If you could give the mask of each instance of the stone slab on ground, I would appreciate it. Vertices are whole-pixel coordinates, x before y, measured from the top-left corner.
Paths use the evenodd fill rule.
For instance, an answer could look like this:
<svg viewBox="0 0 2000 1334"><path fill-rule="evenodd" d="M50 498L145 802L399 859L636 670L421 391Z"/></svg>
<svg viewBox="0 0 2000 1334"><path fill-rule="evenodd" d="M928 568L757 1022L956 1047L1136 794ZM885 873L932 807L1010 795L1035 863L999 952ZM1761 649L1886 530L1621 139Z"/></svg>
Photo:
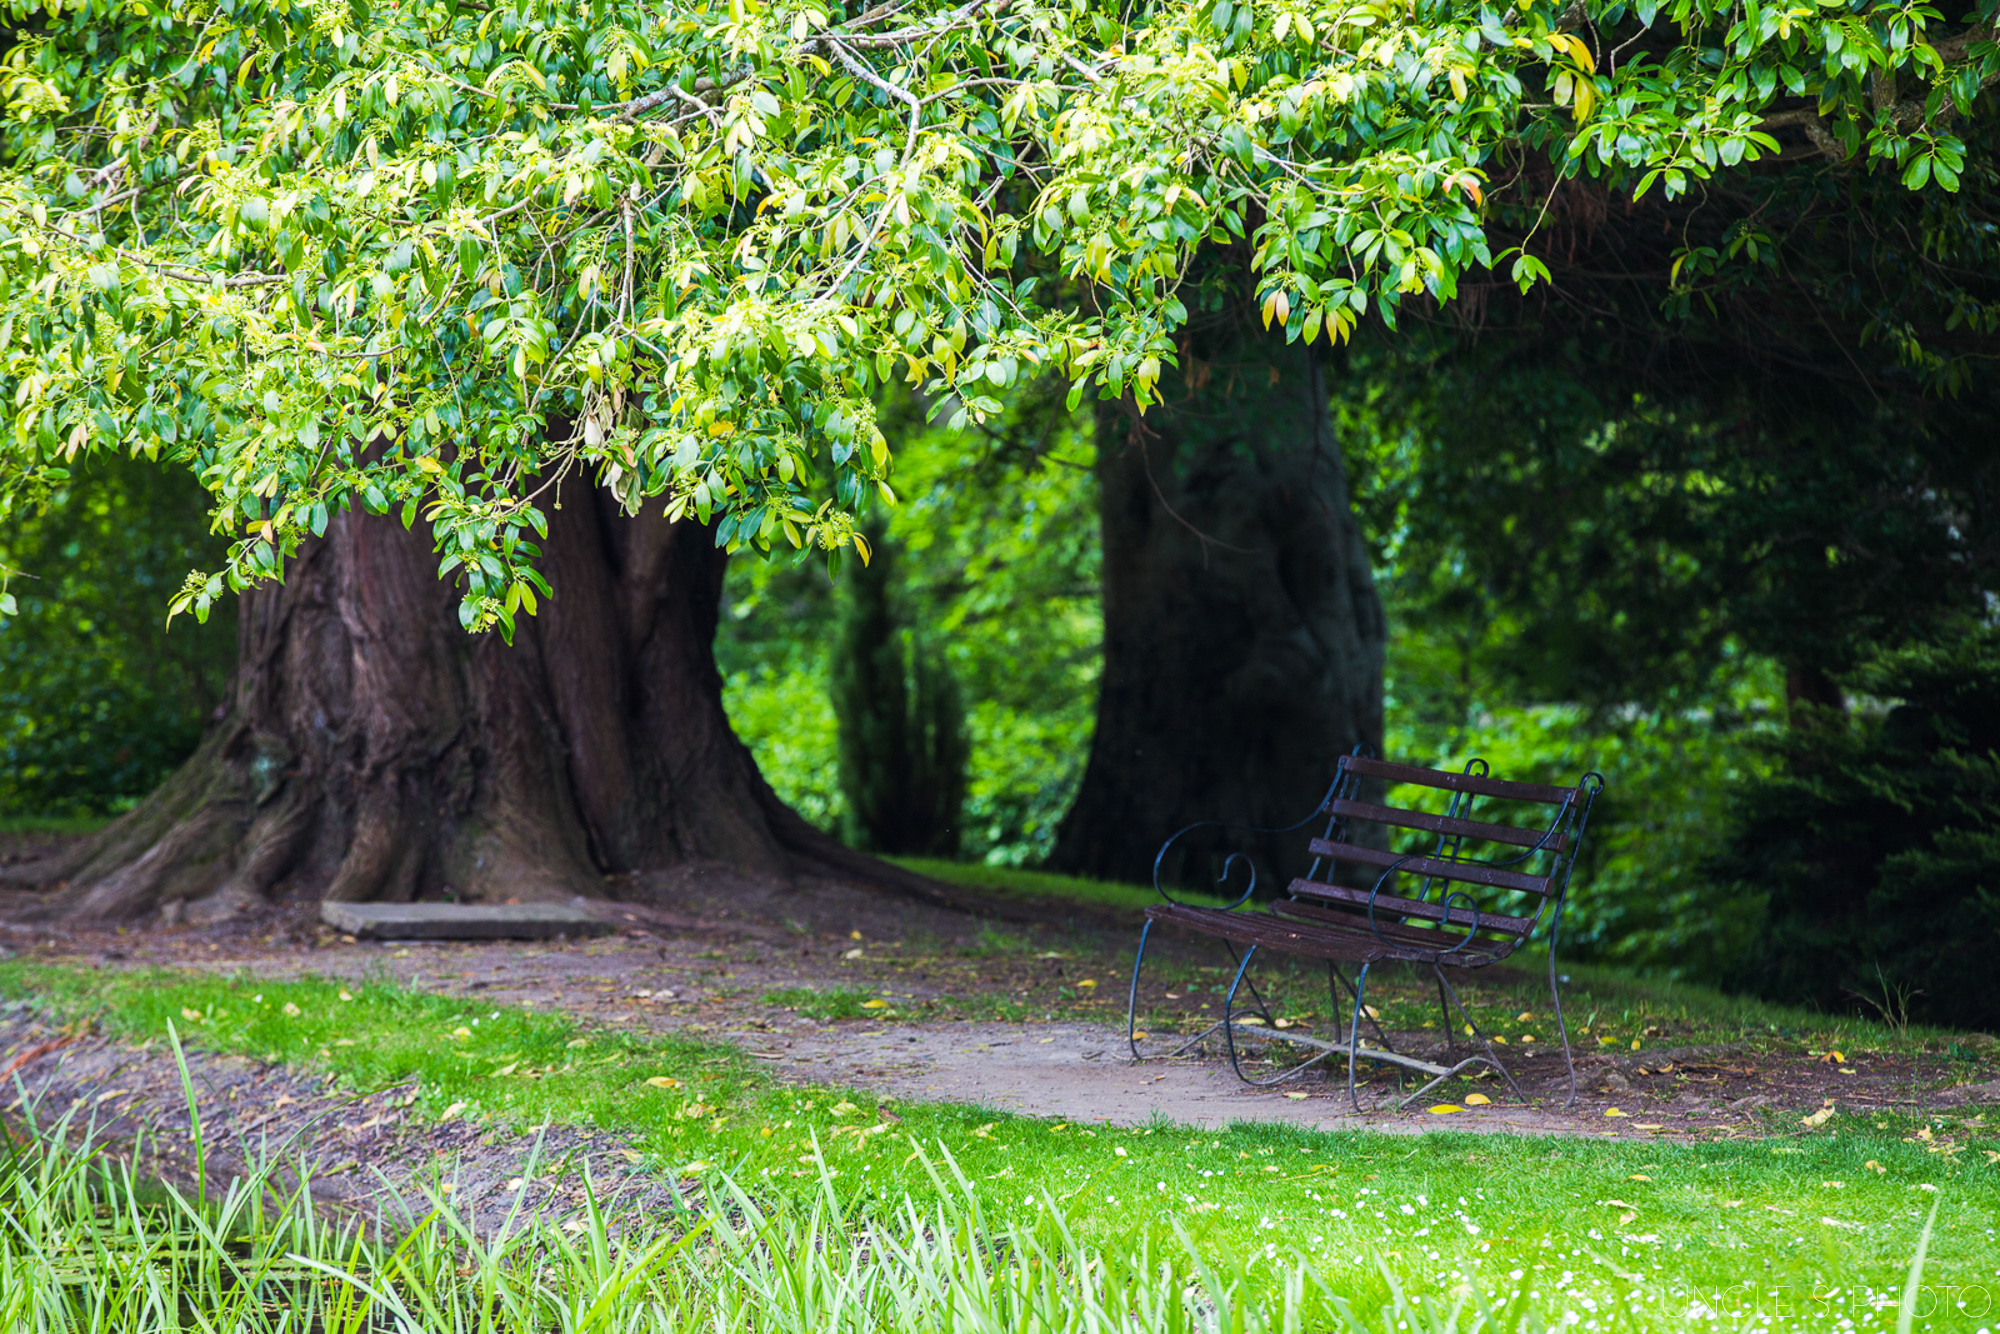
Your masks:
<svg viewBox="0 0 2000 1334"><path fill-rule="evenodd" d="M438 903L355 903L328 901L321 904L321 921L361 940L469 940L573 938L608 934L615 928L581 909L566 905L544 904L468 905Z"/></svg>

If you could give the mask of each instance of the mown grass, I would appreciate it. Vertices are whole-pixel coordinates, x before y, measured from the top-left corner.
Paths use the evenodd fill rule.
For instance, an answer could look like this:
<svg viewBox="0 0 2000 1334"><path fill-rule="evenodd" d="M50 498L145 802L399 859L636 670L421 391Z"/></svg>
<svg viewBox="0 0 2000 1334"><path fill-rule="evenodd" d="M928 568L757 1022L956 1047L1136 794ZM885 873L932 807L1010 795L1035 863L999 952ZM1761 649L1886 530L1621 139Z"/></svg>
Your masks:
<svg viewBox="0 0 2000 1334"><path fill-rule="evenodd" d="M368 1233L352 1218L320 1213L308 1188L261 1162L220 1190L203 1181L192 1194L139 1179L67 1116L5 1146L0 1181L0 1328L100 1334L164 1334L187 1330L422 1334L708 1330L718 1334L908 1334L968 1330L1050 1334L1294 1334L1471 1334L1475 1331L1678 1330L1705 1323L1742 1328L1808 1327L1785 1312L1774 1321L1749 1292L1696 1293L1673 1281L1624 1270L1607 1282L1458 1271L1434 1291L1412 1290L1398 1280L1388 1248L1364 1242L1352 1253L1314 1255L1292 1244L1235 1252L1184 1226L1167 1239L1085 1240L1064 1205L1046 1193L1002 1215L948 1149L913 1152L931 1187L928 1198L874 1199L817 1156L813 1191L786 1198L720 1174L668 1216L616 1217L584 1185L584 1205L565 1218L515 1210L499 1228L476 1232L438 1191L409 1212L423 1219L403 1234ZM1908 1330L1944 1299L1925 1253L1940 1209L1934 1198L1901 1284L1839 1300L1829 1292L1810 1316L1849 1311L1839 1328Z"/></svg>
<svg viewBox="0 0 2000 1334"><path fill-rule="evenodd" d="M1663 1314L1698 1298L1770 1315L1773 1329L1820 1328L1828 1299L1862 1328L1886 1327L1877 1299L1893 1304L1926 1210L1940 1203L1927 1281L2000 1295L2000 1138L1984 1115L1932 1116L1926 1142L1911 1118L1835 1116L1819 1127L1753 1143L1670 1143L1432 1133L1418 1138L1240 1123L1225 1131L1069 1125L951 1104L884 1103L852 1091L781 1086L726 1044L587 1031L568 1019L373 984L263 981L174 972L108 973L15 961L0 964L0 996L25 997L129 1039L163 1041L170 1023L203 1047L316 1066L341 1086L366 1089L419 1078L418 1111L434 1115L459 1102L462 1114L525 1129L549 1121L619 1131L666 1169L719 1182L725 1174L772 1207L802 1207L829 1181L866 1208L938 1207L944 1197L923 1156L950 1153L964 1172L969 1200L997 1225L1027 1225L1054 1209L1078 1245L1160 1255L1185 1233L1203 1256L1232 1257L1267 1277L1296 1262L1363 1281L1378 1262L1411 1295L1446 1303L1464 1284L1606 1329L1678 1327ZM1978 1329L1981 1320L1939 1314L1928 1327Z"/></svg>
<svg viewBox="0 0 2000 1334"><path fill-rule="evenodd" d="M93 833L109 822L109 817L65 817L9 816L0 815L0 835L81 835Z"/></svg>
<svg viewBox="0 0 2000 1334"><path fill-rule="evenodd" d="M1075 905L1137 911L1161 901L1152 887L1076 877L1012 867L908 857L889 857L893 863L933 878L978 889L1002 898L1042 901L1055 908ZM1183 901L1224 903L1229 900L1176 890L1176 897Z"/></svg>

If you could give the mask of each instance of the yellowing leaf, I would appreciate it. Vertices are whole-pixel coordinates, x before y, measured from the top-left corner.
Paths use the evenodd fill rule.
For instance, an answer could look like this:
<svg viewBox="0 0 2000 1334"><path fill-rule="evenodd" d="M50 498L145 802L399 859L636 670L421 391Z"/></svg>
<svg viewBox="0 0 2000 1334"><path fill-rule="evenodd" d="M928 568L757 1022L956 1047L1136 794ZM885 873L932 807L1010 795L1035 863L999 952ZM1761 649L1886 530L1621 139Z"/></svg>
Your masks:
<svg viewBox="0 0 2000 1334"><path fill-rule="evenodd" d="M889 1007L890 1002L880 999L872 999L862 1004L862 1008L869 1009L881 1009Z"/></svg>
<svg viewBox="0 0 2000 1334"><path fill-rule="evenodd" d="M1575 81L1573 115L1576 122L1581 123L1588 118L1595 102L1595 88L1588 78L1581 78Z"/></svg>
<svg viewBox="0 0 2000 1334"><path fill-rule="evenodd" d="M1287 1099L1294 1100L1303 1100L1309 1097L1309 1094L1303 1091L1291 1091L1284 1095Z"/></svg>
<svg viewBox="0 0 2000 1334"><path fill-rule="evenodd" d="M1629 1117L1629 1114L1615 1107L1605 1109L1604 1116L1608 1118L1624 1118Z"/></svg>
<svg viewBox="0 0 2000 1334"><path fill-rule="evenodd" d="M1465 1104L1473 1106L1482 1106L1490 1104L1490 1099L1484 1094L1474 1093L1466 1096L1464 1100Z"/></svg>
<svg viewBox="0 0 2000 1334"><path fill-rule="evenodd" d="M1431 1115L1446 1115L1461 1112L1464 1108L1455 1104L1444 1103L1431 1106L1427 1110Z"/></svg>
<svg viewBox="0 0 2000 1334"><path fill-rule="evenodd" d="M667 1076L656 1076L648 1078L645 1082L648 1086L660 1088L675 1088L680 1087L681 1081L675 1078Z"/></svg>

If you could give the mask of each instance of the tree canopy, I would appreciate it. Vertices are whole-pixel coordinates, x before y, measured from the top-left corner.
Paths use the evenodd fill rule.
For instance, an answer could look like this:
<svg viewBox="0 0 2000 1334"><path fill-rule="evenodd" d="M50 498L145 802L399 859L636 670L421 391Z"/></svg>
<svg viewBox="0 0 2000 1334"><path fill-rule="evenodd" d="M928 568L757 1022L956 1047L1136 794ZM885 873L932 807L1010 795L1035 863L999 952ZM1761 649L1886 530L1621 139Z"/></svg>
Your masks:
<svg viewBox="0 0 2000 1334"><path fill-rule="evenodd" d="M1172 0L1123 8L1080 0L889 0L857 13L831 4L228 0L205 3L14 3L1 72L9 114L0 169L0 337L14 428L0 439L0 513L41 502L81 454L113 448L193 465L233 540L226 571L190 581L175 605L203 613L226 588L276 574L299 542L353 504L430 524L445 572L463 577L462 622L505 632L548 591L533 562L564 479L715 522L720 545L866 551L854 516L893 483L874 396L890 380L915 383L948 412L983 419L1015 381L1053 371L1084 393L1151 400L1188 314L1186 279L1206 248L1240 250L1246 294L1289 339L1341 338L1362 318L1452 298L1463 275L1494 267L1525 287L1548 275L1535 241L1549 177L1669 199L1800 149L1945 200L1972 170L1965 146L2000 68L1988 3L1966 15L1897 0L1474 3L1470 0ZM1684 246L1673 273L1756 261L1755 231L1733 251ZM1945 292L1959 319L1991 325L1991 310ZM1947 201L1933 230L1981 229Z"/></svg>

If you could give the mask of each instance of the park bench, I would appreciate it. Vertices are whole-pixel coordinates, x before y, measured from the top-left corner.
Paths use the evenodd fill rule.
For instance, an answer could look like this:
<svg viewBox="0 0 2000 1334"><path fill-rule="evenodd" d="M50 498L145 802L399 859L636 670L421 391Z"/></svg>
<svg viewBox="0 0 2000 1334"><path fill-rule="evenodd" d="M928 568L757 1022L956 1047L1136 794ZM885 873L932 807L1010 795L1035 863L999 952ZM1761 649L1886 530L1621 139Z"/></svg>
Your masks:
<svg viewBox="0 0 2000 1334"><path fill-rule="evenodd" d="M1139 1059L1136 1007L1147 939L1156 924L1222 940L1237 963L1220 1019L1167 1055L1179 1055L1220 1032L1238 1078L1260 1087L1283 1083L1329 1057L1346 1056L1349 1098L1359 1112L1355 1065L1362 1060L1384 1063L1428 1078L1396 1107L1407 1106L1446 1079L1477 1065L1489 1066L1521 1097L1521 1090L1457 995L1447 973L1484 968L1506 958L1533 936L1546 916L1550 992L1569 1079L1568 1107L1576 1101L1576 1081L1556 970L1556 931L1590 811L1605 783L1593 772L1569 788L1491 778L1485 761L1474 759L1460 773L1391 763L1357 753L1342 757L1325 801L1294 830L1326 817L1324 832L1308 844L1314 860L1306 876L1292 880L1283 896L1255 907L1256 866L1249 863L1250 885L1224 908L1180 903L1160 885L1160 865L1180 837L1214 822L1182 829L1163 845L1154 863L1154 885L1166 902L1147 908L1128 1000L1128 1045ZM1259 949L1326 961L1334 1014L1333 1040L1280 1031L1252 980L1248 985L1255 1009L1238 1019L1236 1000ZM1437 982L1445 1048L1442 1064L1395 1050L1364 1002L1370 967L1389 960L1430 968ZM1237 1046L1246 1039L1272 1048L1289 1044L1312 1052L1297 1064L1261 1079L1245 1074ZM1442 814L1363 801L1365 785L1430 787L1446 794ZM1459 1060L1450 1009L1468 1026L1477 1048ZM1343 987L1352 997L1352 1017L1343 1043L1339 1015ZM1338 883L1356 870L1376 875L1368 888ZM1229 854L1219 880L1225 883L1245 854ZM1368 1020L1379 1045L1363 1043L1359 1028ZM1352 983L1340 972L1343 962L1360 966ZM1428 846L1394 848L1396 838ZM1404 877L1417 883L1403 893Z"/></svg>

